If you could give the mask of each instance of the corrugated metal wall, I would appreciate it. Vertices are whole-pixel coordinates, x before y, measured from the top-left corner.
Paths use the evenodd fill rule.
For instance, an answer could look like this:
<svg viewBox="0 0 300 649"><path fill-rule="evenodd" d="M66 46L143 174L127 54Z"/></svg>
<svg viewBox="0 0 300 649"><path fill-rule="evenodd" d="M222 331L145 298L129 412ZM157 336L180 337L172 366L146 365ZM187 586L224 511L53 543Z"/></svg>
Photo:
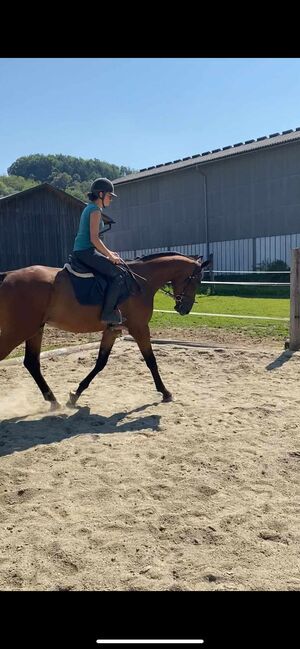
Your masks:
<svg viewBox="0 0 300 649"><path fill-rule="evenodd" d="M211 241L220 241L288 234L299 231L300 215L300 143L289 143L288 145L252 152L216 163L207 168L207 188L209 233Z"/></svg>
<svg viewBox="0 0 300 649"><path fill-rule="evenodd" d="M119 197L114 201L109 213L116 222L112 230L107 236L108 245L113 249L126 251L181 246L206 241L205 214L205 179L202 174L206 174L208 234L210 242L226 242L294 233L299 231L300 217L300 142L289 142L288 144L258 150L201 165L182 170L176 170L115 186Z"/></svg>
<svg viewBox="0 0 300 649"><path fill-rule="evenodd" d="M210 250L213 254L213 270L243 271L260 269L261 263L269 263L278 260L284 261L289 267L291 260L291 249L300 247L300 232L296 234L227 241L215 241L210 244ZM138 256L169 250L174 250L187 255L198 255L206 258L206 243L199 243L195 244L187 244L180 246L148 248L132 250L118 250L124 260L134 259Z"/></svg>
<svg viewBox="0 0 300 649"><path fill-rule="evenodd" d="M195 241L203 241L205 237L205 226L203 218L204 190L201 176L194 170L192 171L182 171L140 181L129 183L118 187L117 192L119 198L115 199L108 213L116 222L107 237L108 244L113 249L137 249L179 245L186 244Z"/></svg>

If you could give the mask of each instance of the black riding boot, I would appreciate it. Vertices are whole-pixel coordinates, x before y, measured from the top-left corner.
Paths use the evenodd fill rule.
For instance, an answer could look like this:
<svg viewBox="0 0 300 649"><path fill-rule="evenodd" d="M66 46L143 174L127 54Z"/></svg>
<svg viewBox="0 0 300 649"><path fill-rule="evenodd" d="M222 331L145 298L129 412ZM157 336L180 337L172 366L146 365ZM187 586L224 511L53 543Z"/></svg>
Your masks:
<svg viewBox="0 0 300 649"><path fill-rule="evenodd" d="M101 320L106 321L111 324L122 324L122 315L120 311L116 308L123 284L123 276L116 276L113 280L108 286L106 292L101 316Z"/></svg>

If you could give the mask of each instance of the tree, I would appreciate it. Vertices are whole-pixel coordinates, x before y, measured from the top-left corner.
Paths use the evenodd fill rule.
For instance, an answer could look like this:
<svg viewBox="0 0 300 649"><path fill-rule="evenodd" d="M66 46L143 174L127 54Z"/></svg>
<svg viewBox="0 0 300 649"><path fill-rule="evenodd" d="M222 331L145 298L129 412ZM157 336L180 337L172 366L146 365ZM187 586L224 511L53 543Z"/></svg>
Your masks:
<svg viewBox="0 0 300 649"><path fill-rule="evenodd" d="M32 154L32 155L20 157L8 168L7 172L9 176L15 175L33 179L42 182L46 181L52 183L55 176L65 173L71 177L71 180L81 182L87 181L91 182L98 177L106 177L112 180L122 176L134 172L129 168L124 166L118 167L118 166L95 158L86 160L61 154L46 155L40 154Z"/></svg>
<svg viewBox="0 0 300 649"><path fill-rule="evenodd" d="M121 166L120 169L120 176L125 176L134 173L136 173L135 170L131 169L130 168L125 166Z"/></svg>
<svg viewBox="0 0 300 649"><path fill-rule="evenodd" d="M53 175L51 182L52 185L57 188L65 191L67 187L71 184L72 180L72 178L68 173L62 172L64 173L57 173Z"/></svg>
<svg viewBox="0 0 300 649"><path fill-rule="evenodd" d="M37 182L30 179L26 179L22 177L16 176L0 176L0 196L7 196L23 190L29 189L40 184Z"/></svg>
<svg viewBox="0 0 300 649"><path fill-rule="evenodd" d="M9 176L13 175L17 176L21 176L25 178L31 178L38 181L43 182L47 181L51 172L52 174L53 163L51 156L47 156L39 154L37 154L30 156L22 157L18 159L8 168L7 172Z"/></svg>
<svg viewBox="0 0 300 649"><path fill-rule="evenodd" d="M99 177L108 177L111 181L135 171L125 166L118 167L118 166L95 158L86 160L72 156L66 155L60 153L51 155L35 154L18 158L7 170L9 179L13 182L14 178L22 178L21 184L12 191L20 191L28 186L26 183L31 183L30 187L39 182L47 182L60 189L64 190L82 200L87 202L87 193L93 180ZM0 192L6 191L13 193L5 189L7 185L0 190Z"/></svg>

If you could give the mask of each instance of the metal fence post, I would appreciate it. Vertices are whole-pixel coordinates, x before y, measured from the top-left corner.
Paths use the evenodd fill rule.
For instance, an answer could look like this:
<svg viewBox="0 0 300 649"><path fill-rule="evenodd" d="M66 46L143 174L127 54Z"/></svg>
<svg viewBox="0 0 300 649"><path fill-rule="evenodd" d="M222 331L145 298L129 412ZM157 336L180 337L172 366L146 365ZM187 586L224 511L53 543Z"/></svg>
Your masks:
<svg viewBox="0 0 300 649"><path fill-rule="evenodd" d="M252 270L255 271L256 271L256 238L252 238Z"/></svg>

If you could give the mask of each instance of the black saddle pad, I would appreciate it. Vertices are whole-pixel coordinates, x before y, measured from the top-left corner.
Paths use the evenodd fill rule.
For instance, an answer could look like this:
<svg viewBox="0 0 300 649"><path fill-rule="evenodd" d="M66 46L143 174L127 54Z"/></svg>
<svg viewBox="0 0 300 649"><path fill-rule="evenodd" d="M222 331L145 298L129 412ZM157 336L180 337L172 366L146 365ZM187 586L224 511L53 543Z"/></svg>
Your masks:
<svg viewBox="0 0 300 649"><path fill-rule="evenodd" d="M65 266L73 288L76 298L81 305L103 305L104 297L108 284L109 279L93 271L95 270L74 259L71 254L69 257L69 264L76 273L81 273L82 277L75 275L68 270L68 265ZM121 304L131 295L137 294L137 284L125 268L126 275L124 284L118 299L118 304ZM92 277L86 277L83 275L91 272L95 275Z"/></svg>
<svg viewBox="0 0 300 649"><path fill-rule="evenodd" d="M107 283L105 279L101 277L83 278L76 276L72 273L68 271L68 275L70 279L76 298L80 304L85 305L101 305L103 302L105 292L107 287Z"/></svg>

